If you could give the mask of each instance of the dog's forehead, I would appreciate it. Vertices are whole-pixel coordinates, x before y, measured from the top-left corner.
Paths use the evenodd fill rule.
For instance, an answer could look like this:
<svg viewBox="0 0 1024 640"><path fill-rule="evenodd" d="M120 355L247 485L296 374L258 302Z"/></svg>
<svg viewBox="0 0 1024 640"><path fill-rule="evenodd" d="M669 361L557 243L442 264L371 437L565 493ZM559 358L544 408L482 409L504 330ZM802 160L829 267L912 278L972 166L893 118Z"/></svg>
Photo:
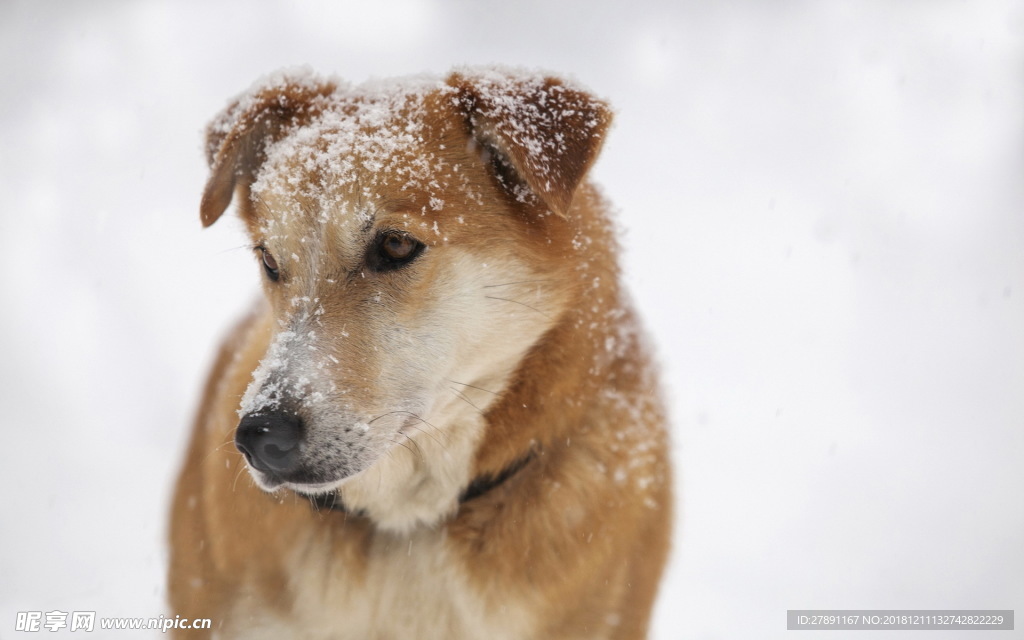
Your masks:
<svg viewBox="0 0 1024 640"><path fill-rule="evenodd" d="M369 221L373 213L389 201L418 202L423 208L440 201L443 185L450 185L457 169L437 139L452 125L446 103L453 89L436 81L417 85L407 83L374 91L337 94L319 114L310 121L290 129L278 140L268 145L265 159L251 188L252 197L263 216L280 223L297 216L328 222L341 228L360 228Z"/></svg>

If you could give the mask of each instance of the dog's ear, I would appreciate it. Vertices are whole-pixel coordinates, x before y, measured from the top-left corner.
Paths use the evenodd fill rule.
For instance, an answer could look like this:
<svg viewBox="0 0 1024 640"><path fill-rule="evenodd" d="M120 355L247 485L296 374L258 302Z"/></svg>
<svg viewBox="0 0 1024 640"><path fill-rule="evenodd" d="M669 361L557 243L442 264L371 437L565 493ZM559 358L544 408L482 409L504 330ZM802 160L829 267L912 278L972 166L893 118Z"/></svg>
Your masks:
<svg viewBox="0 0 1024 640"><path fill-rule="evenodd" d="M250 186L264 160L267 147L290 129L308 119L320 110L324 98L337 88L333 83L313 81L308 79L290 80L286 78L244 95L235 100L208 125L206 133L206 153L211 172L205 187L200 207L201 220L204 227L212 225L229 206L237 186Z"/></svg>
<svg viewBox="0 0 1024 640"><path fill-rule="evenodd" d="M447 83L457 89L460 103L474 138L504 155L516 173L553 212L563 217L567 214L576 189L597 157L612 118L612 112L606 103L553 77L530 76L493 71L480 73L453 72Z"/></svg>

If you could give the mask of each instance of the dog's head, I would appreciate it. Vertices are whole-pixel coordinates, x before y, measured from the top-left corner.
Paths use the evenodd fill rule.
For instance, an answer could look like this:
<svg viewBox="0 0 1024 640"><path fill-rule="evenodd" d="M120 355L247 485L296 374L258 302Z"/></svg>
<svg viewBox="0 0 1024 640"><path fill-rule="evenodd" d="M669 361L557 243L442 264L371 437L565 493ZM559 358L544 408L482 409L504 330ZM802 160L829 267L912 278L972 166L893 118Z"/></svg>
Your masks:
<svg viewBox="0 0 1024 640"><path fill-rule="evenodd" d="M500 395L525 354L559 320L582 286L589 237L572 199L599 150L612 115L604 103L556 78L492 70L455 72L445 79L414 79L354 87L305 74L276 75L233 102L208 128L207 150L211 171L200 209L204 226L216 222L234 198L248 228L276 326L269 348L243 398L236 440L257 483L267 491L283 486L308 493L331 490L402 449L482 436L453 434L475 422Z"/></svg>

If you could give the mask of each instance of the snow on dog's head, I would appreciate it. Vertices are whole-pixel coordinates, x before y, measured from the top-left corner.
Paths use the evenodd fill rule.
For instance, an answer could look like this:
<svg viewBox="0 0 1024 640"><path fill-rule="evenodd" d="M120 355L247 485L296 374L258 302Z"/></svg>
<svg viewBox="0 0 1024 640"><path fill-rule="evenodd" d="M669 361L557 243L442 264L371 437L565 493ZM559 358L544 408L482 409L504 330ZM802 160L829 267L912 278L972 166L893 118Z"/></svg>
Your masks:
<svg viewBox="0 0 1024 640"><path fill-rule="evenodd" d="M204 226L214 223L235 197L252 239L276 331L242 401L237 441L257 482L268 491L283 486L310 493L342 488L346 498L359 503L362 491L354 481L376 467L377 482L431 472L429 449L436 446L451 487L439 492L424 521L454 506L460 486L468 481L470 460L481 436L484 412L501 394L524 355L565 311L585 267L588 223L571 203L599 149L611 117L607 106L584 91L553 77L503 69L464 69L443 78L418 77L353 86L304 71L269 76L233 102L208 128L207 150L211 171L200 210Z"/></svg>

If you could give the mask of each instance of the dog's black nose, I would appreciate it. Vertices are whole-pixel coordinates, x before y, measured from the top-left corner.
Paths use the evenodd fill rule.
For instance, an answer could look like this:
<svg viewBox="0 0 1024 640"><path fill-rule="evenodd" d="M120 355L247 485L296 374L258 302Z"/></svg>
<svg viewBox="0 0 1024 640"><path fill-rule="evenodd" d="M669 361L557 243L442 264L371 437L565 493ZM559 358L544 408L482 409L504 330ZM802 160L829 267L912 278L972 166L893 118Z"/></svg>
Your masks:
<svg viewBox="0 0 1024 640"><path fill-rule="evenodd" d="M251 466L258 470L277 476L283 476L297 469L300 463L300 443L302 435L302 422L297 416L285 413L260 413L247 415L241 420L236 431L235 442L237 448L246 458Z"/></svg>

